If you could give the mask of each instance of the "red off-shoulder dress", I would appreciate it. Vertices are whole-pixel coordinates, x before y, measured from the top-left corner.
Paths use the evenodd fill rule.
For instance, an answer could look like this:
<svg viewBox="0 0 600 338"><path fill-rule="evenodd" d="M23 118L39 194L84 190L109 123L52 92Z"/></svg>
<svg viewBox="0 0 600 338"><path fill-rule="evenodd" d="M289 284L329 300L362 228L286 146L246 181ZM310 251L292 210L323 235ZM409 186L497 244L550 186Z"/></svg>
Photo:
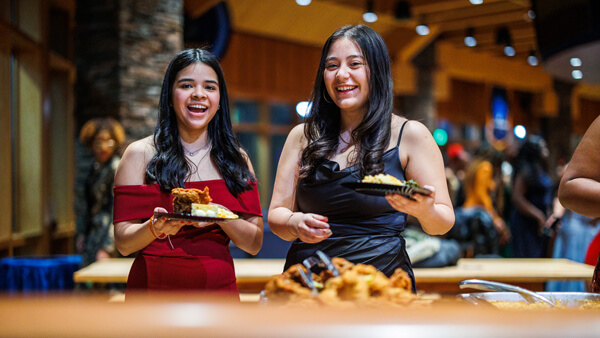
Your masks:
<svg viewBox="0 0 600 338"><path fill-rule="evenodd" d="M161 240L157 239L138 252L128 277L126 293L145 291L172 291L189 290L214 291L238 294L233 260L229 250L230 239L218 225L214 224L204 228L185 226L177 234ZM141 219L146 220L152 215L155 207L162 207L172 212L172 197L170 193L161 192L158 185L123 185L114 187L114 211L113 222ZM225 206L235 213L245 213L258 216L262 215L256 183L252 184L252 189L241 194L236 198L230 193L222 179L187 183L185 188L209 189L210 195L214 202Z"/></svg>

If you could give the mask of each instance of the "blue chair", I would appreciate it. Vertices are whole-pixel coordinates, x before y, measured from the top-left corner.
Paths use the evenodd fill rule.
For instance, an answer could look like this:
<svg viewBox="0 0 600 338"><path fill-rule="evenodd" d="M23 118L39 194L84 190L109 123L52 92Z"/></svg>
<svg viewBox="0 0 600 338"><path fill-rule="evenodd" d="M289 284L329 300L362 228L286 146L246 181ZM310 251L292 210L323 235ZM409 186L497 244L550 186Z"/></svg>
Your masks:
<svg viewBox="0 0 600 338"><path fill-rule="evenodd" d="M70 290L74 289L73 273L80 268L82 261L82 257L78 255L52 255L50 256L28 256L8 257L0 260L0 291L12 293L20 292L24 293L43 292L65 290Z"/></svg>

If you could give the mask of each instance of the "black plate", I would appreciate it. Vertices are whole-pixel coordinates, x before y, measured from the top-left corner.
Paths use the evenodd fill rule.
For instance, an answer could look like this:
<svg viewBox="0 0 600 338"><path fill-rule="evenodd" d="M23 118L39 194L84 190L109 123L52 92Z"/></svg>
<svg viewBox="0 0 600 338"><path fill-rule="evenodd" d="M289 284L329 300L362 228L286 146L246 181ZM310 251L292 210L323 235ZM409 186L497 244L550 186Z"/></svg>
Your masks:
<svg viewBox="0 0 600 338"><path fill-rule="evenodd" d="M227 218L207 217L195 216L176 213L166 213L156 212L154 215L155 218L165 217L170 220L194 221L195 222L206 222L210 223L225 222L230 221L235 219L231 218Z"/></svg>
<svg viewBox="0 0 600 338"><path fill-rule="evenodd" d="M340 184L343 186L352 189L359 193L370 195L379 196L384 196L389 193L396 194L400 194L409 197L415 193L418 193L424 195L429 195L433 192L428 189L421 187L401 186L388 184L372 183L365 183L358 181L354 182L344 182Z"/></svg>

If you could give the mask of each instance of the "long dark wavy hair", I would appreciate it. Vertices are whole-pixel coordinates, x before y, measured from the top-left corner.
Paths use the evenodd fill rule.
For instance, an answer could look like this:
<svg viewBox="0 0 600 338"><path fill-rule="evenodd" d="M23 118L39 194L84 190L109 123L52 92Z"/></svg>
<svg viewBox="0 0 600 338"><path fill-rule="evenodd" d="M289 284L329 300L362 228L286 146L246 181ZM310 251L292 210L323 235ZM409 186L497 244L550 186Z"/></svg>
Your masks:
<svg viewBox="0 0 600 338"><path fill-rule="evenodd" d="M351 136L355 146L355 163L360 163L359 170L362 175L382 173L385 168L382 157L390 139L391 127L391 119L393 111L393 85L389 55L385 43L379 34L369 27L362 25L348 25L339 29L329 37L323 48L313 90L310 99L312 106L309 116L305 122L304 132L309 145L302 151L300 177L307 177L313 174L318 166L334 154L339 144L339 136L341 119L339 107L332 101L327 92L324 81L325 62L330 49L333 43L342 38L348 38L356 42L362 52L369 70L368 82L369 86L369 95L367 111L359 125L354 129Z"/></svg>
<svg viewBox="0 0 600 338"><path fill-rule="evenodd" d="M230 193L237 196L244 191L251 189L251 182L255 182L255 178L250 171L238 139L233 130L230 114L228 94L222 69L216 57L206 50L197 48L182 51L172 60L166 71L162 86L158 109L158 119L154 135L154 141L156 152L146 168L145 179L146 183L158 183L162 191L169 192L174 188L184 186L191 176L193 164L189 162L185 156L183 147L180 141L179 131L177 125L176 113L171 105L173 85L178 73L185 68L193 64L202 63L212 68L216 73L218 78L220 97L220 108L208 125L208 140L211 144L210 157L215 163L223 178Z"/></svg>

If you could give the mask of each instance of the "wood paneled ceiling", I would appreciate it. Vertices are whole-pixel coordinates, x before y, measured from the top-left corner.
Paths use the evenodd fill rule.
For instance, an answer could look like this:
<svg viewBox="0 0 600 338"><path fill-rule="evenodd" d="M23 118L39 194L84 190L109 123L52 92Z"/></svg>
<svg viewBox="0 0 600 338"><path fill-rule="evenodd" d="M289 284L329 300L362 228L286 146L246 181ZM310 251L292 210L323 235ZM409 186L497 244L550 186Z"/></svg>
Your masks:
<svg viewBox="0 0 600 338"><path fill-rule="evenodd" d="M474 5L468 0L408 0L410 11L410 18L396 18L395 11L398 0L373 0L373 9L379 18L377 22L367 23L383 36L392 54L410 43L414 44L415 40L423 40L426 44L434 39L450 43L456 47L503 57L503 46L496 43L497 30L503 27L507 28L511 35L516 54L513 58L524 62L531 51L536 49L536 37L533 22L529 15L531 5L530 0L484 0L482 4ZM366 23L361 19L366 7L367 0L313 0L309 6L299 6L295 0L227 0L233 30L241 31L320 47L332 32L346 24ZM204 0L185 0L185 12L193 17L200 15L220 1ZM471 26L478 43L477 47L467 47L464 43L465 32ZM415 28L420 21L429 25L431 32L429 36L416 35Z"/></svg>

